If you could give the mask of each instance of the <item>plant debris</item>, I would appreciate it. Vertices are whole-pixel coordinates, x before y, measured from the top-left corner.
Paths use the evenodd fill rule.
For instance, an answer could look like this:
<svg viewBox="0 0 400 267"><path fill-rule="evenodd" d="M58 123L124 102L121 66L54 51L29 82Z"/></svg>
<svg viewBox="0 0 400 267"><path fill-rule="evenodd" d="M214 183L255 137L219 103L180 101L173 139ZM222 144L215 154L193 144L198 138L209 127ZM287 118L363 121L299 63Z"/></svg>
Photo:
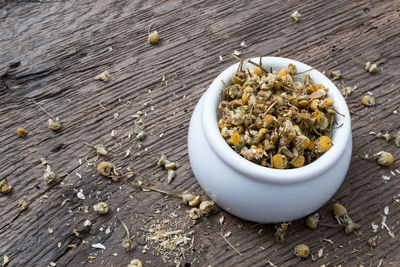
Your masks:
<svg viewBox="0 0 400 267"><path fill-rule="evenodd" d="M229 246L239 255L242 256L244 255L240 252L239 251L239 250L235 248L229 240L221 233L219 233L220 235Z"/></svg>
<svg viewBox="0 0 400 267"><path fill-rule="evenodd" d="M319 224L320 218L320 217L319 213L315 213L313 214L308 216L306 220L306 226L311 229L317 229Z"/></svg>
<svg viewBox="0 0 400 267"><path fill-rule="evenodd" d="M200 196L196 196L189 193L185 192L182 194L174 192L167 191L160 189L152 187L148 187L138 183L133 183L132 181L131 185L145 190L148 190L157 192L171 196L173 196L181 198L183 201L185 203L192 207L195 206L197 206L200 202Z"/></svg>
<svg viewBox="0 0 400 267"><path fill-rule="evenodd" d="M127 239L125 239L122 241L122 245L125 250L128 251L132 249L133 248L133 244L128 227L126 225L119 217L116 217L121 224L124 228L127 234Z"/></svg>
<svg viewBox="0 0 400 267"><path fill-rule="evenodd" d="M161 254L162 258L165 263L174 263L179 266L181 261L185 258L185 254L190 251L193 247L194 237L192 237L194 230L189 230L192 224L186 224L189 222L186 220L182 220L180 217L175 220L166 219L160 220L154 220L149 226L145 226L143 229L145 233L145 239L149 242L149 246L155 246L155 251ZM142 251L144 254L148 248Z"/></svg>
<svg viewBox="0 0 400 267"><path fill-rule="evenodd" d="M105 147L103 146L105 145L99 144L93 145L86 142L85 141L85 145L87 145L89 147L96 149L96 151L98 155L107 156L107 152L108 153Z"/></svg>
<svg viewBox="0 0 400 267"><path fill-rule="evenodd" d="M58 117L55 117L53 116L49 113L38 103L35 100L31 99L32 103L33 103L37 106L38 106L40 110L44 112L44 113L50 117L50 119L48 121L48 128L55 131L59 130L61 128L61 124Z"/></svg>
<svg viewBox="0 0 400 267"><path fill-rule="evenodd" d="M105 250L106 248L103 244L97 243L91 245L93 246L91 247L95 248Z"/></svg>
<svg viewBox="0 0 400 267"><path fill-rule="evenodd" d="M1 180L0 183L1 193L6 194L10 193L13 187L9 185L8 185L6 180Z"/></svg>
<svg viewBox="0 0 400 267"><path fill-rule="evenodd" d="M20 136L26 136L27 133L25 129L23 128L18 128L17 130L17 134Z"/></svg>
<svg viewBox="0 0 400 267"><path fill-rule="evenodd" d="M398 131L395 137L395 140L394 141L396 146L399 147L400 147L400 131Z"/></svg>
<svg viewBox="0 0 400 267"><path fill-rule="evenodd" d="M9 257L6 255L4 255L3 258L3 262L1 266L1 267L5 267L9 262Z"/></svg>
<svg viewBox="0 0 400 267"><path fill-rule="evenodd" d="M372 248L376 247L377 244L376 241L378 237L379 236L375 236L370 238L369 238L367 242L368 246L370 246Z"/></svg>
<svg viewBox="0 0 400 267"><path fill-rule="evenodd" d="M371 73L376 71L378 66L376 63L371 64L371 62L369 61L365 63L364 63L353 57L352 58L353 60L359 63L364 66L365 70Z"/></svg>
<svg viewBox="0 0 400 267"><path fill-rule="evenodd" d="M95 210L98 214L103 215L108 213L109 209L109 207L107 203L103 202L101 202L97 203L97 204L93 206L94 212Z"/></svg>
<svg viewBox="0 0 400 267"><path fill-rule="evenodd" d="M331 80L337 80L341 78L341 71L339 70L329 70L328 72L329 76L333 79Z"/></svg>
<svg viewBox="0 0 400 267"><path fill-rule="evenodd" d="M296 23L300 21L302 16L297 10L295 11L291 14L291 16L295 21Z"/></svg>
<svg viewBox="0 0 400 267"><path fill-rule="evenodd" d="M280 224L275 226L276 230L274 236L274 240L279 243L283 243L285 240L286 230L287 232L288 226L290 224L286 223L282 223Z"/></svg>
<svg viewBox="0 0 400 267"><path fill-rule="evenodd" d="M379 165L386 167L392 165L394 159L391 153L383 151L379 151L381 152L376 153L373 155Z"/></svg>
<svg viewBox="0 0 400 267"><path fill-rule="evenodd" d="M17 208L21 211L26 210L29 205L29 203L23 199L22 199L20 200L19 200L17 204Z"/></svg>
<svg viewBox="0 0 400 267"><path fill-rule="evenodd" d="M353 86L355 87L345 87L341 90L342 94L343 95L345 99L353 92L355 91L356 88L357 90L357 86Z"/></svg>
<svg viewBox="0 0 400 267"><path fill-rule="evenodd" d="M145 138L144 123L143 119L142 118L138 120L137 119L134 123L134 126L132 132L136 137L136 139L141 140L143 140Z"/></svg>
<svg viewBox="0 0 400 267"><path fill-rule="evenodd" d="M304 244L300 244L296 246L294 250L294 254L299 257L303 258L307 258L309 256L310 252L310 250L308 246Z"/></svg>
<svg viewBox="0 0 400 267"><path fill-rule="evenodd" d="M138 259L134 259L126 266L129 267L143 267L143 266L142 262Z"/></svg>
<svg viewBox="0 0 400 267"><path fill-rule="evenodd" d="M164 166L168 173L167 181L169 185L175 177L175 171L172 169L176 168L176 163L174 162L169 161L165 155L162 155L159 160L158 162L158 166Z"/></svg>
<svg viewBox="0 0 400 267"><path fill-rule="evenodd" d="M78 198L83 200L86 199L86 198L83 192L83 188L82 190L81 188L77 194L77 196Z"/></svg>
<svg viewBox="0 0 400 267"><path fill-rule="evenodd" d="M339 225L343 225L345 230L345 233L350 233L362 227L358 224L353 222L351 218L348 216L347 211L345 207L339 203L335 203L333 206L333 213L335 217L336 220L338 221Z"/></svg>
<svg viewBox="0 0 400 267"><path fill-rule="evenodd" d="M150 25L148 31L148 41L150 44L154 44L158 43L159 39L159 35L157 31L154 31L150 32L151 30L152 25Z"/></svg>
<svg viewBox="0 0 400 267"><path fill-rule="evenodd" d="M381 139L385 139L385 141L389 142L392 138L392 136L387 132L383 134L382 132L378 132L376 135L376 137Z"/></svg>
<svg viewBox="0 0 400 267"><path fill-rule="evenodd" d="M46 184L50 184L51 183L55 180L56 176L54 172L52 171L51 170L50 165L47 165L47 168L43 176L43 179Z"/></svg>
<svg viewBox="0 0 400 267"><path fill-rule="evenodd" d="M99 74L94 77L95 80L99 80L105 82L109 81L109 80L111 77L108 71L105 71Z"/></svg>
<svg viewBox="0 0 400 267"><path fill-rule="evenodd" d="M261 62L252 68L243 69L243 60L239 65L237 71L232 74L230 86L225 85L221 93L221 100L218 107L222 114L219 123L220 133L232 149L248 160L263 166L281 169L301 167L317 159L333 145L330 138L337 112L334 107L334 100L327 96L329 89L321 84L313 84L309 75L305 74L302 79L294 77L299 74L295 64L290 64L278 72L270 72L266 74Z"/></svg>
<svg viewBox="0 0 400 267"><path fill-rule="evenodd" d="M109 162L102 162L98 165L97 170L101 175L102 175L106 177L111 178L115 181L118 181L118 176L119 176L113 163Z"/></svg>
<svg viewBox="0 0 400 267"><path fill-rule="evenodd" d="M370 107L375 105L376 104L375 99L373 96L369 95L366 95L362 97L362 104L365 106Z"/></svg>

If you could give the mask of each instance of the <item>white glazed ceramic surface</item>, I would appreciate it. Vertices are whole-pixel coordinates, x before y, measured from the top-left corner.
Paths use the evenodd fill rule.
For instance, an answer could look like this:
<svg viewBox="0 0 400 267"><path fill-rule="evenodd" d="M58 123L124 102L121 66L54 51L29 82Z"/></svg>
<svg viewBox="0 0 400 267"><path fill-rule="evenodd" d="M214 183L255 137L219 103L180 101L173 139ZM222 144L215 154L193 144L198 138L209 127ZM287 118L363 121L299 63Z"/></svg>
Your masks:
<svg viewBox="0 0 400 267"><path fill-rule="evenodd" d="M205 192L221 207L232 214L247 220L262 223L268 223L289 221L301 218L315 211L330 199L339 188L348 170L352 151L352 140L350 115L345 101L340 92L332 82L322 74L316 70L308 72L315 83L320 83L329 88L328 95L335 100L335 108L345 117L337 116L338 125L343 124L340 128L334 130L332 140L333 146L317 160L301 168L281 170L264 167L247 160L231 149L221 135L218 126L218 117L217 107L220 100L220 93L223 88L222 80L229 85L231 74L236 71L238 63L221 72L201 98L194 111L190 122L188 138L188 147L190 162L194 175ZM296 64L299 73L312 67L296 61L277 57L263 57L263 67L279 71L290 63ZM258 62L258 58L253 58L252 61Z"/></svg>

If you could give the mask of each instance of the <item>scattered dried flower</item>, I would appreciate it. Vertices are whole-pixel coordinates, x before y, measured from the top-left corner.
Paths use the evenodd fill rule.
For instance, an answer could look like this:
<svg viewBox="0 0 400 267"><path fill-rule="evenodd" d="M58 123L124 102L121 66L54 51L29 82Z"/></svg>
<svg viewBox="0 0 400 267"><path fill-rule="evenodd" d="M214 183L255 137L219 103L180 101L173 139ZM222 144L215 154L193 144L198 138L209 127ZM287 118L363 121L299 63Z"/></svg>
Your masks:
<svg viewBox="0 0 400 267"><path fill-rule="evenodd" d="M128 265L127 267L143 267L143 266L142 262L138 259L133 259Z"/></svg>
<svg viewBox="0 0 400 267"><path fill-rule="evenodd" d="M116 171L114 164L110 162L102 162L98 165L97 170L97 171L102 175L106 177L111 178L115 181L118 181L118 175L119 175Z"/></svg>
<svg viewBox="0 0 400 267"><path fill-rule="evenodd" d="M154 44L158 43L159 39L159 35L157 31L154 31L148 34L148 41L150 44Z"/></svg>
<svg viewBox="0 0 400 267"><path fill-rule="evenodd" d="M0 183L1 193L6 194L8 194L10 191L11 193L11 191L13 187L7 184L6 180L1 180Z"/></svg>
<svg viewBox="0 0 400 267"><path fill-rule="evenodd" d="M361 64L362 65L364 65L365 70L371 73L376 71L378 66L376 63L371 64L371 62L369 61L365 63L364 63L357 59L353 57L352 58L353 60Z"/></svg>
<svg viewBox="0 0 400 267"><path fill-rule="evenodd" d="M295 255L302 258L307 258L309 256L310 252L310 250L308 246L304 244L300 244L296 246L294 252Z"/></svg>
<svg viewBox="0 0 400 267"><path fill-rule="evenodd" d="M133 248L133 244L131 238L129 230L125 223L120 219L119 218L118 216L117 218L120 223L121 223L125 230L127 234L127 239L123 240L122 243L123 248L127 251L131 250Z"/></svg>
<svg viewBox="0 0 400 267"><path fill-rule="evenodd" d="M287 232L288 226L290 224L286 223L282 223L280 224L275 226L276 230L275 234L274 235L274 240L279 243L283 243L285 240L286 230Z"/></svg>
<svg viewBox="0 0 400 267"><path fill-rule="evenodd" d="M43 176L43 179L46 184L50 184L51 183L55 180L56 176L54 172L52 171L51 170L50 165L47 165L47 168Z"/></svg>
<svg viewBox="0 0 400 267"><path fill-rule="evenodd" d="M295 11L291 14L291 17L296 21L294 22L299 22L301 19L302 16L297 10Z"/></svg>
<svg viewBox="0 0 400 267"><path fill-rule="evenodd" d="M373 155L377 162L379 164L386 167L392 165L394 159L391 153L383 151L379 151L381 152L376 153Z"/></svg>
<svg viewBox="0 0 400 267"><path fill-rule="evenodd" d="M362 104L368 107L374 106L376 104L375 99L374 97L369 95L366 95L362 97Z"/></svg>
<svg viewBox="0 0 400 267"><path fill-rule="evenodd" d="M50 119L48 121L48 128L53 130L56 131L60 129L61 128L61 124L58 117L55 117L53 116L49 113L38 103L35 100L31 99L32 102L41 109L44 113L50 117Z"/></svg>
<svg viewBox="0 0 400 267"><path fill-rule="evenodd" d="M383 134L382 132L378 132L376 135L377 138L385 139L385 141L389 142L391 140L392 136L387 132Z"/></svg>
<svg viewBox="0 0 400 267"><path fill-rule="evenodd" d="M336 80L340 78L341 76L341 71L339 70L329 70L328 73L330 77L334 80Z"/></svg>
<svg viewBox="0 0 400 267"><path fill-rule="evenodd" d="M46 159L45 158L41 158L41 161L42 165L47 165L48 163Z"/></svg>
<svg viewBox="0 0 400 267"><path fill-rule="evenodd" d="M96 212L101 215L107 214L109 210L109 207L107 203L103 202L100 202L93 206L93 207Z"/></svg>
<svg viewBox="0 0 400 267"><path fill-rule="evenodd" d="M306 222L306 226L311 229L317 229L319 224L320 217L319 213L315 213L307 217Z"/></svg>
<svg viewBox="0 0 400 267"><path fill-rule="evenodd" d="M356 88L357 90L357 86L353 86L355 87L344 87L341 92L342 92L342 95L346 98L354 91L355 91Z"/></svg>
<svg viewBox="0 0 400 267"><path fill-rule="evenodd" d="M96 75L94 79L96 80L100 80L105 82L109 81L109 80L111 77L108 71L105 71L101 73L97 75Z"/></svg>
<svg viewBox="0 0 400 267"><path fill-rule="evenodd" d="M398 131L395 137L395 140L394 141L396 146L399 147L400 147L400 131Z"/></svg>
<svg viewBox="0 0 400 267"><path fill-rule="evenodd" d="M378 236L374 236L374 237L369 238L367 242L368 245L372 248L376 247L377 243L376 245L376 241Z"/></svg>
<svg viewBox="0 0 400 267"><path fill-rule="evenodd" d="M237 56L239 56L241 53L241 51L239 50L234 50L233 54Z"/></svg>
<svg viewBox="0 0 400 267"><path fill-rule="evenodd" d="M27 133L24 128L18 128L17 130L17 134L20 136L25 136Z"/></svg>
<svg viewBox="0 0 400 267"><path fill-rule="evenodd" d="M142 118L138 120L137 119L134 123L134 126L132 132L136 137L136 139L141 140L143 140L145 138L144 123L143 119Z"/></svg>
<svg viewBox="0 0 400 267"><path fill-rule="evenodd" d="M339 224L339 225L343 225L345 228L345 233L350 233L360 228L362 226L358 224L353 222L349 216L348 217L347 211L345 207L339 203L335 203L333 206L333 213L335 217Z"/></svg>
<svg viewBox="0 0 400 267"><path fill-rule="evenodd" d="M20 200L19 200L17 204L17 208L22 211L26 209L29 205L29 203L23 199L22 199Z"/></svg>

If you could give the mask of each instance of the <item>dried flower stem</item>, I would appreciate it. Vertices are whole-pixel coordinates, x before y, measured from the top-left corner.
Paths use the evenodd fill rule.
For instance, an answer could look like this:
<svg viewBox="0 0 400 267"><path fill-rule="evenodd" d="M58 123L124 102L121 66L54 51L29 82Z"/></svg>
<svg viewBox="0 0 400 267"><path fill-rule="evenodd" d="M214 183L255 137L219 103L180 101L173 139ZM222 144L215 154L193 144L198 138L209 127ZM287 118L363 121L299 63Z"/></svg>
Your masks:
<svg viewBox="0 0 400 267"><path fill-rule="evenodd" d="M310 68L310 69L300 72L299 72L293 75L295 75L301 74L314 70L314 68Z"/></svg>
<svg viewBox="0 0 400 267"><path fill-rule="evenodd" d="M243 254L237 250L227 238L221 233L219 233L220 235L225 241L238 255L243 256Z"/></svg>
<svg viewBox="0 0 400 267"><path fill-rule="evenodd" d="M127 234L127 237L130 241L131 237L130 239L130 233L128 228L124 222L117 216L116 217L120 223L121 223L125 230Z"/></svg>
<svg viewBox="0 0 400 267"><path fill-rule="evenodd" d="M174 192L167 191L160 189L146 186L135 183L132 183L130 184L136 187L140 188L157 192L164 194L173 196L182 198L181 197L184 195Z"/></svg>
<svg viewBox="0 0 400 267"><path fill-rule="evenodd" d="M129 172L119 177L120 178L126 177L126 176L131 174L142 177L144 179L150 184L154 185L156 183L154 182L144 175L140 173L132 171Z"/></svg>
<svg viewBox="0 0 400 267"><path fill-rule="evenodd" d="M47 115L53 120L56 121L56 118L54 117L43 108L40 104L35 101L36 100L31 99L32 102L37 106Z"/></svg>
<svg viewBox="0 0 400 267"><path fill-rule="evenodd" d="M357 59L353 57L351 57L353 60L360 64L364 66L366 64L364 63L363 63Z"/></svg>

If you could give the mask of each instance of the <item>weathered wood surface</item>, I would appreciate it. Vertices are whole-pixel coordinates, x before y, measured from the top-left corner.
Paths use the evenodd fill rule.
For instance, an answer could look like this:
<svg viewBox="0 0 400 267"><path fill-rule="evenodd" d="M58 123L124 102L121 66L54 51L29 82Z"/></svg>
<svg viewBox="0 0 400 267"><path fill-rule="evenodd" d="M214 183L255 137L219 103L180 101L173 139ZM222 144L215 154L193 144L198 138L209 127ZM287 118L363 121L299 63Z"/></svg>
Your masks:
<svg viewBox="0 0 400 267"><path fill-rule="evenodd" d="M116 183L100 176L86 162L98 163L102 160L84 142L104 144L111 152L107 159L124 169L129 166L153 179L158 187L178 191L188 190L205 196L191 172L187 154L187 132L191 113L200 97L220 71L236 61L229 55L236 49L240 49L244 58L262 54L287 57L302 61L320 70L340 69L345 77L337 82L340 87L359 85L347 100L351 111L354 147L350 169L344 183L332 200L319 210L325 222L334 223L330 208L333 201L339 201L347 207L352 218L363 226L361 235L345 235L340 229L322 228L315 230L306 229L302 220L291 223L285 244L276 244L273 240L274 226L259 225L236 218L223 211L197 222L190 230L194 230L194 248L181 263L185 266L265 266L270 261L278 266L360 266L400 266L400 247L399 238L400 204L393 200L399 197L400 175L392 176L389 171L398 168L398 159L390 168L382 168L372 161L362 160L360 155L386 149L399 159L399 149L392 143L369 135L369 131L388 131L394 134L400 128L399 115L391 113L399 108L400 22L400 3L396 1L193 1L0 1L0 173L14 188L11 194L0 196L0 256L9 255L9 266L44 266L53 261L59 266L75 266L86 263L96 266L125 266L134 258L139 258L147 267L164 265L161 255L140 252L147 243L141 229L153 219L160 219L176 210L178 217L185 219L185 208L178 199L166 199L158 193L140 191L128 185L128 179ZM133 115L142 110L148 135L143 142L129 140L127 136L133 125ZM164 153L178 163L177 176L172 185L166 185L166 171L156 166L157 157ZM30 102L33 97L54 115L60 117L63 129L55 134L47 128L47 116ZM116 215L126 222L135 238L136 249L126 253L119 244L126 234L116 219ZM293 248L299 243L307 243L317 260L300 260L293 255ZM49 187L44 184L42 178L45 168L39 160L44 156L57 175L57 182ZM373 74L368 73L358 64L351 60L351 56L379 63L379 70ZM106 200L112 209L109 215L101 216L94 213L92 207L98 200ZM160 33L161 41L155 46L147 44L147 30L150 24ZM361 105L361 96L369 90L376 98L378 105L367 109ZM396 235L393 239L380 226L385 205L390 208L386 223ZM218 234L232 231L229 239L243 254L243 258L236 254ZM107 83L92 80L94 76L107 69L113 78ZM21 198L31 202L27 210L19 212L15 205ZM290 15L296 9L303 15L301 23L294 23ZM377 248L369 249L366 240L377 235ZM16 136L17 127L24 127L29 132L26 138ZM91 247L91 243L103 243L107 248L103 251ZM86 200L77 199L76 192L82 188ZM109 235L99 229L102 225L113 230ZM118 130L117 139L110 138L111 129ZM371 222L379 225L377 233L372 233ZM86 218L92 221L91 227L82 227ZM319 248L324 248L324 256L317 258ZM81 233L78 239L72 232L75 227ZM385 183L381 175L391 176L391 180ZM218 222L221 216L226 217L223 226ZM130 156L124 157L128 148L132 148ZM239 46L244 40L249 48ZM160 82L164 74L168 83ZM77 248L68 248L69 244L77 244ZM322 239L332 239L332 245ZM71 201L61 205L68 197ZM162 214L154 214L158 208ZM48 228L55 229L51 235Z"/></svg>

